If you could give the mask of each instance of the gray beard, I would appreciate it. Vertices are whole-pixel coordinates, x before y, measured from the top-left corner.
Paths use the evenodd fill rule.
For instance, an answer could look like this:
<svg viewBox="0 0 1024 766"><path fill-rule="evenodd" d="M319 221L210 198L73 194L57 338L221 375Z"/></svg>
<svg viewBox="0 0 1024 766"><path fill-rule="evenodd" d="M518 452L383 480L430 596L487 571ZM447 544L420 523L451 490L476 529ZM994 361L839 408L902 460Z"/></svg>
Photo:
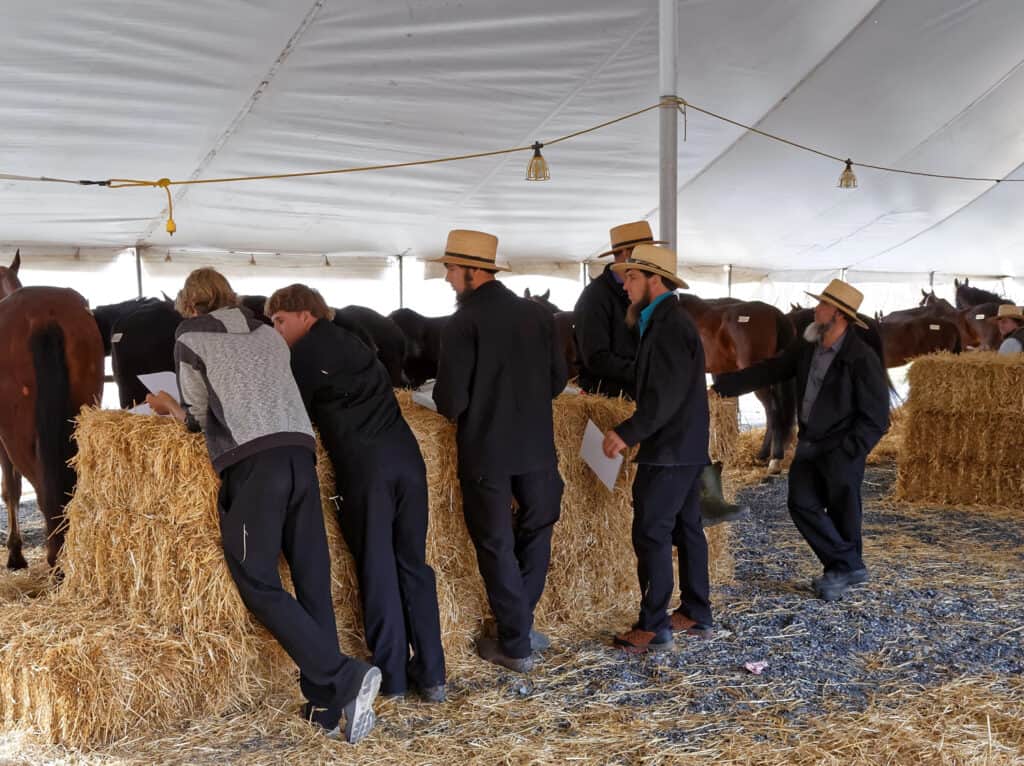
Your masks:
<svg viewBox="0 0 1024 766"><path fill-rule="evenodd" d="M817 343L834 327L835 321L834 319L829 322L821 324L813 322L806 327L803 334L804 339L811 343Z"/></svg>

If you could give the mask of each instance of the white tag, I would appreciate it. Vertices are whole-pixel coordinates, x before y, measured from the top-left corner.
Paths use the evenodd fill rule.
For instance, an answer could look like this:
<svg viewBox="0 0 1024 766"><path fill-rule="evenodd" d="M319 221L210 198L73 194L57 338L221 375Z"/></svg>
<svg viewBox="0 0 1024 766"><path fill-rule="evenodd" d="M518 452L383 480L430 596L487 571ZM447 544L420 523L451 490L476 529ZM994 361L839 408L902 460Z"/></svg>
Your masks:
<svg viewBox="0 0 1024 766"><path fill-rule="evenodd" d="M929 324L929 329L933 331L937 331L941 329L940 325L934 324Z"/></svg>
<svg viewBox="0 0 1024 766"><path fill-rule="evenodd" d="M738 322L741 323L749 323L751 317L742 315L738 317Z"/></svg>
<svg viewBox="0 0 1024 766"><path fill-rule="evenodd" d="M975 317L976 320L982 320L986 319L986 315L984 314L976 314Z"/></svg>
<svg viewBox="0 0 1024 766"><path fill-rule="evenodd" d="M117 343L122 339L123 333L116 333L112 336L111 341L113 343Z"/></svg>

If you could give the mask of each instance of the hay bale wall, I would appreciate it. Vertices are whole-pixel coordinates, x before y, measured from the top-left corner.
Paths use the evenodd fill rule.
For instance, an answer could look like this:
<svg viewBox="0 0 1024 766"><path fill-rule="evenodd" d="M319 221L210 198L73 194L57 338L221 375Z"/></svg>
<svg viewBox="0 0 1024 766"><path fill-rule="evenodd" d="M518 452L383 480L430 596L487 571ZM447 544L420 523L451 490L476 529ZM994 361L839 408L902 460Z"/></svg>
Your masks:
<svg viewBox="0 0 1024 766"><path fill-rule="evenodd" d="M64 585L33 602L12 604L0 616L0 719L7 725L31 726L55 741L78 745L108 742L139 726L164 726L183 719L245 708L272 686L294 684L294 667L267 632L255 623L241 603L222 558L216 508L217 479L210 466L201 437L168 420L113 411L85 410L79 419L78 488L67 510L70 527L62 557ZM635 611L639 597L630 538L632 465L628 463L612 493L598 483L577 455L588 417L603 430L629 415L630 403L589 396L562 396L555 403L555 426L560 468L566 487L561 521L556 527L547 589L538 610L538 625L586 630L607 629ZM471 543L461 513L453 426L435 413L413 404L407 392L399 400L421 447L428 469L430 512L427 557L437 574L443 638L452 674L472 652L472 641L489 612ZM332 557L332 588L342 647L348 653L365 656L355 574L328 499L334 493L330 467L321 451L318 469ZM709 530L709 549L713 580L721 582L732 577L726 524ZM728 410L717 410L718 422L728 422ZM729 449L728 437L721 437L718 449Z"/></svg>
<svg viewBox="0 0 1024 766"><path fill-rule="evenodd" d="M960 355L932 355L916 360L909 371L910 394L905 409L904 439L898 459L897 497L902 500L951 505L999 505L1020 508L1024 490L1024 364L1024 355L1002 355L980 352Z"/></svg>

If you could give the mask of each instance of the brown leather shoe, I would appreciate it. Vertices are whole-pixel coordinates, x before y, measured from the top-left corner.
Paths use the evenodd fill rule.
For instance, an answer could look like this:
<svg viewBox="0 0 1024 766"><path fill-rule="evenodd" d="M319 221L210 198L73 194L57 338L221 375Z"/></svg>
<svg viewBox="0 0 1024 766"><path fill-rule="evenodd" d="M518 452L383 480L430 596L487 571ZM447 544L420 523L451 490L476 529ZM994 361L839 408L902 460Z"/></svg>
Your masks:
<svg viewBox="0 0 1024 766"><path fill-rule="evenodd" d="M666 629L656 632L634 628L626 632L615 636L613 640L615 646L626 652L635 654L664 651L673 647L674 641L670 630Z"/></svg>
<svg viewBox="0 0 1024 766"><path fill-rule="evenodd" d="M700 624L680 612L676 611L670 615L670 625L673 632L681 632L685 634L703 639L710 639L713 635L713 628Z"/></svg>
<svg viewBox="0 0 1024 766"><path fill-rule="evenodd" d="M533 670L534 662L531 656L523 658L514 658L504 654L497 639L486 637L479 637L477 641L477 653L483 659L492 663L520 673L527 673Z"/></svg>

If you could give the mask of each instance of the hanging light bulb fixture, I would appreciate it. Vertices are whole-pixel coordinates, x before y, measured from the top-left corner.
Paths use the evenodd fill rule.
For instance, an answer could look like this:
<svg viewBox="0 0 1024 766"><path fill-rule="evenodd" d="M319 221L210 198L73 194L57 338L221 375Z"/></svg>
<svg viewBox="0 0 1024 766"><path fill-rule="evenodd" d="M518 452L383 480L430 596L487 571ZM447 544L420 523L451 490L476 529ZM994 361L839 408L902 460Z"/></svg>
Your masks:
<svg viewBox="0 0 1024 766"><path fill-rule="evenodd" d="M838 184L838 188L847 189L854 189L858 187L857 179L852 168L852 160L848 159L845 162L845 168L842 172Z"/></svg>
<svg viewBox="0 0 1024 766"><path fill-rule="evenodd" d="M543 181L550 180L550 174L548 165L541 153L543 144L539 142L535 142L532 146L534 153L529 162L526 176L526 180L531 181Z"/></svg>

